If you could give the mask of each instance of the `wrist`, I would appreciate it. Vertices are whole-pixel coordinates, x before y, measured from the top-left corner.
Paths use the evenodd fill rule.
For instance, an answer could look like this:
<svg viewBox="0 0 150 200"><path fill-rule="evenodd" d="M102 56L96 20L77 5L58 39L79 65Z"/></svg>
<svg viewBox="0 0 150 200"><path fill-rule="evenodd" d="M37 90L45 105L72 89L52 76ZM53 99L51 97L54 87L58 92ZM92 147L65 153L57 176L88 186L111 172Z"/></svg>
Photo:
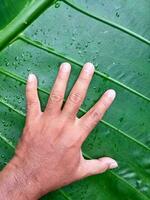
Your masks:
<svg viewBox="0 0 150 200"><path fill-rule="evenodd" d="M23 167L23 163L16 162L18 158L14 157L0 173L0 199L7 200L11 199L26 200L37 200L40 196L40 188L39 188L37 183L36 180L34 180L31 173L30 174L30 169L27 169L24 165Z"/></svg>

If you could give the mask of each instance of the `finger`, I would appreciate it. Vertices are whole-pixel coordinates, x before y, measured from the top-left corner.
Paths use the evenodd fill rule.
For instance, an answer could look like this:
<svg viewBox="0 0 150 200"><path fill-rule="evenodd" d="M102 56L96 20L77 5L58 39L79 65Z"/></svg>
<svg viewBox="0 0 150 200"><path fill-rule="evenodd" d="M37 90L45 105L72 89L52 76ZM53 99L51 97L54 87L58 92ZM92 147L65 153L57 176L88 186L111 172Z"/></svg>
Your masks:
<svg viewBox="0 0 150 200"><path fill-rule="evenodd" d="M82 143L85 140L88 135L101 119L105 113L112 103L116 95L115 91L111 89L110 89L106 91L100 99L85 115L79 119L78 124L79 122L79 126L82 131L81 131L83 135L83 139Z"/></svg>
<svg viewBox="0 0 150 200"><path fill-rule="evenodd" d="M62 112L65 116L70 117L71 117L75 118L79 108L82 103L84 99L89 85L93 74L94 72L94 68L93 64L89 63L86 63L83 67L83 68L78 78L69 95L65 104Z"/></svg>
<svg viewBox="0 0 150 200"><path fill-rule="evenodd" d="M79 174L80 178L82 178L93 175L100 174L110 169L112 169L118 167L118 166L117 162L113 159L109 157L103 157L99 159L87 160L85 160L82 164L81 168L80 166L80 170Z"/></svg>
<svg viewBox="0 0 150 200"><path fill-rule="evenodd" d="M59 69L58 74L55 81L52 89L50 95L45 111L45 112L49 114L51 113L56 114L61 111L61 109L63 102L64 97L67 84L69 77L69 76L71 69L71 65L68 63L62 63Z"/></svg>
<svg viewBox="0 0 150 200"><path fill-rule="evenodd" d="M27 115L28 117L32 117L37 116L37 114L41 112L40 102L39 99L37 89L37 79L35 75L33 74L29 74L26 87L26 92L27 108Z"/></svg>

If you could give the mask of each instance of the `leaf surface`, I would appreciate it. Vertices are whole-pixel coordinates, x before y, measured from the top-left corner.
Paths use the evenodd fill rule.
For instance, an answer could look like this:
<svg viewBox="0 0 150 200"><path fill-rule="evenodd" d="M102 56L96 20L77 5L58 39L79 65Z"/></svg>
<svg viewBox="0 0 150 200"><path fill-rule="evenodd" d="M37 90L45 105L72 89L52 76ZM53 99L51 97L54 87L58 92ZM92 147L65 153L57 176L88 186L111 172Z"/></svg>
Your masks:
<svg viewBox="0 0 150 200"><path fill-rule="evenodd" d="M119 165L118 169L99 175L87 178L72 184L57 191L47 195L42 199L52 199L56 200L73 199L85 200L90 199L95 200L119 200L123 198L129 200L142 200L150 198L150 132L149 134L150 126L149 120L150 116L150 92L149 88L150 82L150 50L149 46L150 30L149 22L150 16L150 2L146 0L133 2L132 0L123 1L119 0L109 1L97 0L93 1L89 0L59 1L52 5L53 1L43 0L36 2L32 1L26 1L17 5L12 13L7 4L3 0L0 6L0 10L2 14L2 20L0 24L0 48L3 49L0 53L0 153L0 169L12 158L18 140L25 122L25 87L27 75L31 72L35 73L38 77L39 81L39 92L42 108L44 109L60 64L65 61L72 63L72 70L65 98L66 99L84 63L88 61L93 62L96 67L95 73L90 85L86 98L80 109L78 116L82 116L99 98L106 89L111 88L115 89L117 93L117 97L112 106L102 120L91 133L83 145L83 153L86 158L96 158L102 156L111 156L118 161ZM12 6L15 6L16 1L12 0ZM5 17L8 11L8 18Z"/></svg>

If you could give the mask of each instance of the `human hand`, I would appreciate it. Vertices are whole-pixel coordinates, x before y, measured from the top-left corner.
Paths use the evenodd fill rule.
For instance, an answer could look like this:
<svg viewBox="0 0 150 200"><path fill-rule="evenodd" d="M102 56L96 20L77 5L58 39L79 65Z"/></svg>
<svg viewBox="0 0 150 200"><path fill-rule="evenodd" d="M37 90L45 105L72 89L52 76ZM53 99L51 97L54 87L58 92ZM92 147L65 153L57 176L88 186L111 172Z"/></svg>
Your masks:
<svg viewBox="0 0 150 200"><path fill-rule="evenodd" d="M72 67L67 63L63 63L60 68L49 98L46 108L44 112L41 111L37 90L37 80L34 74L30 74L27 83L26 91L27 103L27 113L26 122L21 139L17 147L13 158L0 174L0 188L1 194L5 194L6 187L8 184L10 193L6 194L11 195L11 199L25 199L37 199L48 192L59 188L72 182L91 175L102 173L108 169L111 169L117 167L116 161L108 157L104 157L99 159L87 160L82 156L81 147L82 144L86 138L102 117L113 101L115 97L115 93L114 90L107 90L96 104L83 116L79 119L76 115L86 95L86 92L94 72L94 66L90 63L85 64L76 82L71 91L63 108L62 107L65 92L69 75Z"/></svg>

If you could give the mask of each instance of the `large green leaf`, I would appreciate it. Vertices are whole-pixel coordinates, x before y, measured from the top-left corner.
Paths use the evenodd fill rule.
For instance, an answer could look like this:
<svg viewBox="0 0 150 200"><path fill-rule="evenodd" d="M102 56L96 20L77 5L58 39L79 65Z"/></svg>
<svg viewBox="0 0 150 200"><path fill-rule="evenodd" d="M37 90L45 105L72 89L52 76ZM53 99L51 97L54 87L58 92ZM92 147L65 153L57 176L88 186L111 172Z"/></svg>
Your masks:
<svg viewBox="0 0 150 200"><path fill-rule="evenodd" d="M20 3L16 0L7 1L1 0L0 7L1 18L0 25L0 48L3 49L0 54L0 157L0 164L1 170L12 157L19 137L25 122L25 82L29 72L35 73L39 79L39 93L43 109L45 108L49 93L57 73L60 63L66 61L72 63L72 71L65 99L76 80L84 62L90 61L94 63L96 67L95 73L89 88L87 96L78 114L80 118L98 99L105 90L109 88L114 88L117 92L117 97L114 103L101 122L97 125L83 145L83 150L85 158L95 158L101 156L111 156L119 162L119 168L100 175L90 177L72 184L57 191L47 195L42 199L66 200L64 199L95 200L118 200L122 199L129 200L145 200L150 198L150 137L149 133L150 127L150 92L149 88L150 84L150 40L150 26L149 22L150 18L150 1L146 0L140 1L124 0L103 1L105 0L76 0L72 1L66 0L56 3L52 6L53 1L47 0L40 0L36 1L32 0L20 1Z"/></svg>

